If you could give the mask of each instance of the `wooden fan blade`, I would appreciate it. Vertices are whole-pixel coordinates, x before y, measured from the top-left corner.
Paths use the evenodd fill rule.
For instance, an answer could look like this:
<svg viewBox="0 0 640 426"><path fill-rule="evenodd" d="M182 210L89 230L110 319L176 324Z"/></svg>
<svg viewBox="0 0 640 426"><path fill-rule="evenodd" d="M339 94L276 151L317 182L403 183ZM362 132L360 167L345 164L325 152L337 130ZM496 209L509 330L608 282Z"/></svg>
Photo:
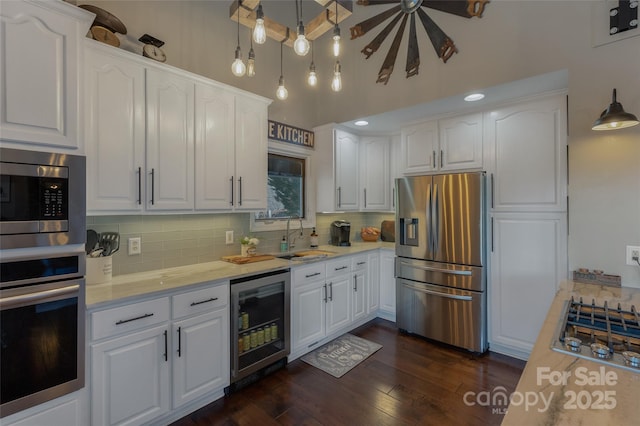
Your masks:
<svg viewBox="0 0 640 426"><path fill-rule="evenodd" d="M415 15L413 12L411 16L409 37L408 44L407 56L406 69L406 79L414 75L418 74L420 62L419 51L416 30Z"/></svg>
<svg viewBox="0 0 640 426"><path fill-rule="evenodd" d="M476 16L481 17L484 10L484 7L488 0L425 0L422 4L422 6L467 18L470 18Z"/></svg>
<svg viewBox="0 0 640 426"><path fill-rule="evenodd" d="M351 35L351 39L354 39L363 35L399 11L400 11L400 4L384 12L363 21L350 28Z"/></svg>
<svg viewBox="0 0 640 426"><path fill-rule="evenodd" d="M358 0L356 4L363 6L378 5L385 4L400 3L401 0Z"/></svg>
<svg viewBox="0 0 640 426"><path fill-rule="evenodd" d="M407 15L405 14L398 31L395 36L391 46L380 70L378 76L376 83L382 82L386 85L393 71L394 66L407 21Z"/></svg>
<svg viewBox="0 0 640 426"><path fill-rule="evenodd" d="M435 23L422 9L418 9L417 12L437 54L443 60L444 64L457 50L453 42Z"/></svg>
<svg viewBox="0 0 640 426"><path fill-rule="evenodd" d="M403 13L398 13L396 17L371 41L368 45L363 48L361 52L365 55L367 59L374 53L378 50L381 45L392 30L394 26L398 23L400 19L403 15Z"/></svg>

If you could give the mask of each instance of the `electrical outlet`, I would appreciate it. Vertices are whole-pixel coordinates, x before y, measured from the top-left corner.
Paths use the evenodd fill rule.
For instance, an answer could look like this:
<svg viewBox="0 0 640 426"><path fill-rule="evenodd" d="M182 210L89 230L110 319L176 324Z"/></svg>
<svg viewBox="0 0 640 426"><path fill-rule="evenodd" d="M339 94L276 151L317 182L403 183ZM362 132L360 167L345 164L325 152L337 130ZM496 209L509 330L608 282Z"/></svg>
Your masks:
<svg viewBox="0 0 640 426"><path fill-rule="evenodd" d="M128 255L136 255L141 254L141 239L140 237L137 237L133 238L129 238L128 241Z"/></svg>
<svg viewBox="0 0 640 426"><path fill-rule="evenodd" d="M227 230L225 236L225 242L228 246L229 245L234 243L234 234L233 230Z"/></svg>
<svg viewBox="0 0 640 426"><path fill-rule="evenodd" d="M626 246L626 264L629 265L635 265L635 266L639 265L640 261L640 246Z"/></svg>

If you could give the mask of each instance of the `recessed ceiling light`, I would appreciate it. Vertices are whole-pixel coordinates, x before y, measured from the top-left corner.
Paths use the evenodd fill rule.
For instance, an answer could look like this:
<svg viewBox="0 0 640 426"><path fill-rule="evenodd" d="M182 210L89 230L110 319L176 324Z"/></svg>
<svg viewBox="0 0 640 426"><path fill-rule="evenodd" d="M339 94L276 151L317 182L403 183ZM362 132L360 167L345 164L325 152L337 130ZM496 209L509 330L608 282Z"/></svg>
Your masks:
<svg viewBox="0 0 640 426"><path fill-rule="evenodd" d="M464 97L464 100L468 102L478 101L484 98L485 96L484 94L480 93L473 93Z"/></svg>
<svg viewBox="0 0 640 426"><path fill-rule="evenodd" d="M365 126L369 124L369 122L365 120L359 120L354 122L354 124L357 126Z"/></svg>

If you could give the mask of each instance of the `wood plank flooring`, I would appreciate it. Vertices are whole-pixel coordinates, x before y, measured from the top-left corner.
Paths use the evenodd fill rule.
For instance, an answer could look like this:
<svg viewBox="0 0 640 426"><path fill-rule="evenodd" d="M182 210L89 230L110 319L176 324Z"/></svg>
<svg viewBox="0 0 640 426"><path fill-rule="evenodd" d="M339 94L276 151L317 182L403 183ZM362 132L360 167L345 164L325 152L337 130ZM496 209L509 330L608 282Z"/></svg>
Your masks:
<svg viewBox="0 0 640 426"><path fill-rule="evenodd" d="M298 359L270 375L175 422L172 426L217 425L496 425L501 423L504 414L492 413L492 407L465 404L463 397L466 392L490 391L499 386L505 387L507 395L514 390L524 367L524 361L493 353L478 357L469 353L398 332L395 324L378 318L351 332L356 335L383 345L381 349L339 379L309 365Z"/></svg>

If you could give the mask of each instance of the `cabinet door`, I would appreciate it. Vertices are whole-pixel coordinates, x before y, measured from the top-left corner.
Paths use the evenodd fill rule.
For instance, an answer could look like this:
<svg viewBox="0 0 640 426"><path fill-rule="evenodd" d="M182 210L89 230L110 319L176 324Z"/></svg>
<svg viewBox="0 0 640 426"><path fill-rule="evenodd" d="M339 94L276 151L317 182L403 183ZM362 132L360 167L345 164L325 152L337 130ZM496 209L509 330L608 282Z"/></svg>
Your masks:
<svg viewBox="0 0 640 426"><path fill-rule="evenodd" d="M389 139L385 137L367 137L361 139L359 143L359 152L361 187L361 200L360 204L363 210L385 211L390 209L389 172L390 166L389 143Z"/></svg>
<svg viewBox="0 0 640 426"><path fill-rule="evenodd" d="M403 174L412 174L429 172L437 170L436 156L436 152L438 148L438 126L436 121L429 121L402 129L401 134L401 166Z"/></svg>
<svg viewBox="0 0 640 426"><path fill-rule="evenodd" d="M227 309L220 309L215 311L177 322L173 326L173 407L175 408L185 403L214 390L222 389L229 384L230 375L229 362L229 314Z"/></svg>
<svg viewBox="0 0 640 426"><path fill-rule="evenodd" d="M482 113L476 113L463 116L441 120L437 123L439 128L440 158L439 169L444 171L453 170L476 169L481 169L483 165L482 124Z"/></svg>
<svg viewBox="0 0 640 426"><path fill-rule="evenodd" d="M349 325L352 319L351 312L351 296L353 283L352 274L348 273L328 279L327 288L328 293L327 310L327 333L328 335L340 329Z"/></svg>
<svg viewBox="0 0 640 426"><path fill-rule="evenodd" d="M147 206L148 210L191 210L194 206L194 83L174 74L153 69L147 69Z"/></svg>
<svg viewBox="0 0 640 426"><path fill-rule="evenodd" d="M493 215L492 224L493 232L492 251L490 255L490 274L489 305L490 343L493 350L526 359L532 348L557 290L557 284L567 277L566 215L562 213L529 214L519 213L499 213Z"/></svg>
<svg viewBox="0 0 640 426"><path fill-rule="evenodd" d="M85 76L86 82L85 100L86 104L85 147L87 159L87 209L89 213L97 211L129 211L134 212L143 210L144 188L145 116L145 83L143 66L100 51L92 46L86 49Z"/></svg>
<svg viewBox="0 0 640 426"><path fill-rule="evenodd" d="M233 184L235 165L234 141L235 129L235 96L221 88L197 84L195 88L195 203L196 209L203 209L228 210L233 208L232 202Z"/></svg>
<svg viewBox="0 0 640 426"><path fill-rule="evenodd" d="M352 273L352 321L355 321L367 315L367 286L366 286L368 275L367 270L357 270Z"/></svg>
<svg viewBox="0 0 640 426"><path fill-rule="evenodd" d="M358 152L358 140L356 136L340 130L335 130L335 138L334 142L335 146L335 176L336 204L335 208L338 210L358 210L359 206L359 184L358 167L359 163Z"/></svg>
<svg viewBox="0 0 640 426"><path fill-rule="evenodd" d="M131 425L149 422L170 409L170 378L169 374L168 331L166 326L161 326L110 340L91 346L91 407L92 425Z"/></svg>
<svg viewBox="0 0 640 426"><path fill-rule="evenodd" d="M379 309L380 293L380 256L378 252L368 253L367 284L367 298L368 300L367 313L375 313Z"/></svg>
<svg viewBox="0 0 640 426"><path fill-rule="evenodd" d="M395 255L393 251L389 250L381 250L380 255L380 311L386 315L382 316L387 319L395 321L396 303L396 286L394 274L394 269Z"/></svg>
<svg viewBox="0 0 640 426"><path fill-rule="evenodd" d="M293 285L291 304L292 349L297 352L302 349L313 348L318 342L326 336L326 327L325 306L327 302L327 288L323 279L301 286Z"/></svg>
<svg viewBox="0 0 640 426"><path fill-rule="evenodd" d="M0 117L0 132L3 139L76 150L80 147L78 136L78 102L81 67L81 50L79 46L91 22L86 12L62 2L43 2L3 1L1 10L0 67L0 85L3 91L2 110Z"/></svg>
<svg viewBox="0 0 640 426"><path fill-rule="evenodd" d="M267 132L267 105L263 102L237 95L236 100L235 163L235 191L234 205L236 210L263 210L267 208L267 151L268 147Z"/></svg>
<svg viewBox="0 0 640 426"><path fill-rule="evenodd" d="M492 188L492 207L494 211L566 211L566 100L564 96L554 96L507 107L485 115L485 139L489 153L490 163L487 168L491 172Z"/></svg>

